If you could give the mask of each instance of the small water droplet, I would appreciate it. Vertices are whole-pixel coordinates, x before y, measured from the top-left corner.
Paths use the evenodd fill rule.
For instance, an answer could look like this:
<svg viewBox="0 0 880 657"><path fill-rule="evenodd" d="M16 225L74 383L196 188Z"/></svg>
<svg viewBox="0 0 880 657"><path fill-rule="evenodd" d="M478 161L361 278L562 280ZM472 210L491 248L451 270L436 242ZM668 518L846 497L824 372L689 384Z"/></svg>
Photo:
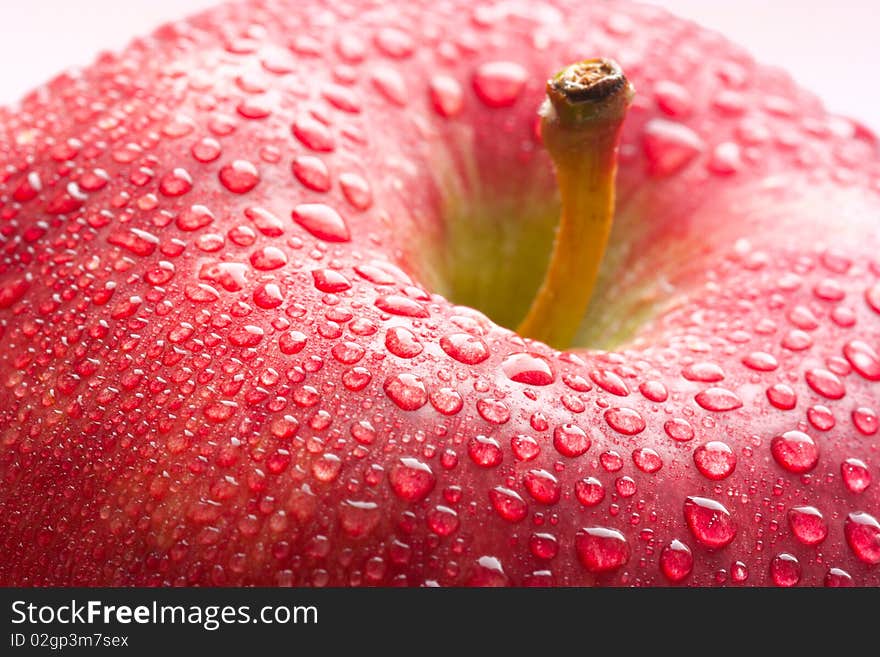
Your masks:
<svg viewBox="0 0 880 657"><path fill-rule="evenodd" d="M419 354L423 351L423 346L412 331L404 327L398 326L388 330L385 337L385 347L393 354L401 358L412 358Z"/></svg>
<svg viewBox="0 0 880 657"><path fill-rule="evenodd" d="M375 305L382 310L390 314L394 315L418 318L425 318L429 317L428 311L419 303L407 297L396 295L388 295L380 297L375 301Z"/></svg>
<svg viewBox="0 0 880 657"><path fill-rule="evenodd" d="M699 362L688 365L684 368L681 375L686 379L693 381L708 383L716 382L724 379L724 375L723 371L717 364L709 362Z"/></svg>
<svg viewBox="0 0 880 657"><path fill-rule="evenodd" d="M529 539L529 547L531 554L537 558L545 560L551 560L558 554L559 544L555 536L548 533L533 533Z"/></svg>
<svg viewBox="0 0 880 657"><path fill-rule="evenodd" d="M819 455L818 447L809 435L797 430L787 432L779 436L774 437L771 442L771 453L778 464L787 470L794 473L803 473L808 472L815 468L818 463Z"/></svg>
<svg viewBox="0 0 880 657"><path fill-rule="evenodd" d="M427 514L427 523L430 530L442 537L449 536L457 530L460 524L458 514L452 509L446 506L438 505Z"/></svg>
<svg viewBox="0 0 880 657"><path fill-rule="evenodd" d="M711 441L694 449L693 459L698 470L702 475L711 480L721 480L732 474L735 469L737 460L736 456L727 444L719 441Z"/></svg>
<svg viewBox="0 0 880 657"><path fill-rule="evenodd" d="M786 553L781 553L771 561L770 568L771 577L775 585L782 587L790 587L794 586L800 581L801 575L801 567L797 559L793 555Z"/></svg>
<svg viewBox="0 0 880 657"><path fill-rule="evenodd" d="M629 546L623 534L616 530L602 527L590 527L581 529L576 536L575 543L577 555L582 565L591 573L600 574L611 572L620 568L629 561L630 551Z"/></svg>
<svg viewBox="0 0 880 657"><path fill-rule="evenodd" d="M282 334L279 338L279 348L282 353L286 355L293 355L300 352L305 346L308 338L302 333L298 331L291 331Z"/></svg>
<svg viewBox="0 0 880 657"><path fill-rule="evenodd" d="M476 405L479 415L486 421L493 424L503 424L509 421L510 417L510 410L504 402L493 399L483 398L478 400Z"/></svg>
<svg viewBox="0 0 880 657"><path fill-rule="evenodd" d="M875 517L865 512L853 512L847 516L844 526L844 531L847 542L857 558L870 565L880 564L880 525Z"/></svg>
<svg viewBox="0 0 880 657"><path fill-rule="evenodd" d="M689 528L696 540L708 548L717 549L725 547L733 541L736 536L737 530L729 511L720 503L711 499L700 497L688 497L684 505L684 514Z"/></svg>
<svg viewBox="0 0 880 657"><path fill-rule="evenodd" d="M215 217L211 211L206 207L202 205L194 205L181 211L178 215L175 222L178 228L184 231L194 231L204 227L212 223Z"/></svg>
<svg viewBox="0 0 880 657"><path fill-rule="evenodd" d="M641 447L634 450L632 454L633 463L643 472L651 474L660 470L663 464L661 457L655 450L647 447Z"/></svg>
<svg viewBox="0 0 880 657"><path fill-rule="evenodd" d="M461 86L456 79L445 75L435 75L431 80L429 84L430 93L432 104L435 110L439 115L447 118L455 116L461 112L463 105L463 91Z"/></svg>
<svg viewBox="0 0 880 657"><path fill-rule="evenodd" d="M292 131L294 135L303 145L312 150L318 152L332 152L335 148L335 141L330 130L326 125L311 117L312 116L303 115L296 119L292 127Z"/></svg>
<svg viewBox="0 0 880 657"><path fill-rule="evenodd" d="M368 209L372 204L372 193L368 182L361 176L354 173L347 172L340 174L339 179L341 189L347 201L356 209L362 211Z"/></svg>
<svg viewBox="0 0 880 657"><path fill-rule="evenodd" d="M852 340L845 345L843 349L844 355L855 371L863 377L871 381L880 381L880 357L875 350L866 343L860 340Z"/></svg>
<svg viewBox="0 0 880 657"><path fill-rule="evenodd" d="M649 400L657 403L661 403L666 401L668 397L668 392L664 384L658 381L646 381L640 385L639 390L644 397Z"/></svg>
<svg viewBox="0 0 880 657"><path fill-rule="evenodd" d="M206 137L193 144L191 148L191 153L196 160L203 163L211 162L217 159L221 155L222 149L220 143L214 138Z"/></svg>
<svg viewBox="0 0 880 657"><path fill-rule="evenodd" d="M288 260L287 254L277 247L271 246L267 246L256 250L251 255L249 259L252 266L256 269L262 271L268 271L278 269L287 264Z"/></svg>
<svg viewBox="0 0 880 657"><path fill-rule="evenodd" d="M375 502L365 501L345 500L340 507L339 516L340 526L347 535L356 538L361 538L370 534L378 525L382 517L379 506Z"/></svg>
<svg viewBox="0 0 880 657"><path fill-rule="evenodd" d="M351 283L344 275L335 270L326 268L311 271L315 288L326 293L338 293L346 291L351 288Z"/></svg>
<svg viewBox="0 0 880 657"><path fill-rule="evenodd" d="M163 195L171 197L181 196L192 189L192 178L188 172L182 168L175 168L170 172L165 174L160 181L159 190Z"/></svg>
<svg viewBox="0 0 880 657"><path fill-rule="evenodd" d="M742 363L751 369L763 372L775 370L778 366L778 362L776 358L770 354L765 352L755 351L742 358Z"/></svg>
<svg viewBox="0 0 880 657"><path fill-rule="evenodd" d="M693 569L694 561L692 552L686 544L677 539L674 539L662 549L659 560L661 569L664 575L670 582L675 583L681 582L689 576Z"/></svg>
<svg viewBox="0 0 880 657"><path fill-rule="evenodd" d="M835 423L835 419L830 409L822 405L813 405L807 412L808 419L814 428L823 431L827 431L834 427Z"/></svg>
<svg viewBox="0 0 880 657"><path fill-rule="evenodd" d="M844 570L837 568L830 568L826 574L824 580L824 587L851 587L853 584L852 576Z"/></svg>
<svg viewBox="0 0 880 657"><path fill-rule="evenodd" d="M618 472L623 466L623 460L619 453L613 450L604 451L600 456L600 463L607 472Z"/></svg>

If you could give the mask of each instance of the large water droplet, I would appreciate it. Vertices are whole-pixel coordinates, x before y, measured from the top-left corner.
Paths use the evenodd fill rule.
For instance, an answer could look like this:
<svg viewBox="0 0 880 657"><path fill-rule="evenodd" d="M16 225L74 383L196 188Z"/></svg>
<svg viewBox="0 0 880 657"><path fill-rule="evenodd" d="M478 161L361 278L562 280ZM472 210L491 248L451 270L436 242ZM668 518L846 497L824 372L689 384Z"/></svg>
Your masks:
<svg viewBox="0 0 880 657"><path fill-rule="evenodd" d="M500 517L510 522L518 522L523 520L529 511L527 505L520 495L511 489L499 486L489 491L489 496L493 507Z"/></svg>
<svg viewBox="0 0 880 657"><path fill-rule="evenodd" d="M477 435L468 441L468 454L472 462L481 467L490 468L500 465L503 459L503 452L498 442L493 438L482 435Z"/></svg>
<svg viewBox="0 0 880 657"><path fill-rule="evenodd" d="M857 558L870 565L880 564L880 525L875 517L865 512L853 512L847 516L844 526L844 531L847 542Z"/></svg>
<svg viewBox="0 0 880 657"><path fill-rule="evenodd" d="M397 496L403 500L412 502L419 501L428 496L435 487L436 479L430 467L426 464L413 457L401 457L391 469L388 479L392 489Z"/></svg>
<svg viewBox="0 0 880 657"><path fill-rule="evenodd" d="M866 464L862 460L854 458L847 458L841 465L841 475L845 485L849 491L856 494L861 493L871 485L872 479L871 474Z"/></svg>
<svg viewBox="0 0 880 657"><path fill-rule="evenodd" d="M419 354L423 351L423 346L412 331L404 327L393 327L387 331L385 339L385 345L389 352L401 358L412 358Z"/></svg>
<svg viewBox="0 0 880 657"><path fill-rule="evenodd" d="M820 511L814 507L810 506L792 507L788 513L788 520L793 534L798 540L806 545L816 545L822 542L826 539L828 532L828 527Z"/></svg>
<svg viewBox="0 0 880 657"><path fill-rule="evenodd" d="M479 99L489 107L503 107L511 105L516 102L524 87L528 77L527 70L517 63L503 61L492 61L480 65L474 74L473 81L473 87Z"/></svg>
<svg viewBox="0 0 880 657"><path fill-rule="evenodd" d="M559 501L561 494L561 489L555 476L545 470L534 469L527 472L523 478L523 483L530 496L536 501L542 504L549 505L555 504Z"/></svg>
<svg viewBox="0 0 880 657"><path fill-rule="evenodd" d="M729 511L720 503L711 499L700 497L688 497L684 505L684 514L689 528L696 540L706 547L716 549L725 547L733 541L736 536L737 530Z"/></svg>
<svg viewBox="0 0 880 657"><path fill-rule="evenodd" d="M711 441L694 449L693 459L698 470L701 474L711 480L721 480L732 474L736 466L736 456L727 444L719 441Z"/></svg>
<svg viewBox="0 0 880 657"><path fill-rule="evenodd" d="M314 191L325 192L329 190L331 186L329 170L323 160L318 157L309 155L300 155L295 158L292 163L292 171L295 177L306 187Z"/></svg>
<svg viewBox="0 0 880 657"><path fill-rule="evenodd" d="M556 427L554 431L553 444L557 451L564 456L571 457L576 457L581 455L588 451L591 445L591 440L584 430L577 426L572 424L565 424Z"/></svg>
<svg viewBox="0 0 880 657"><path fill-rule="evenodd" d="M875 350L866 343L860 340L852 340L845 345L843 349L844 355L855 371L865 378L871 381L880 381L880 357Z"/></svg>
<svg viewBox="0 0 880 657"><path fill-rule="evenodd" d="M819 455L818 447L810 436L800 431L793 430L773 438L771 442L771 453L778 464L787 470L794 473L805 473L815 468L818 463Z"/></svg>
<svg viewBox="0 0 880 657"><path fill-rule="evenodd" d="M681 442L691 441L694 436L694 430L690 423L686 420L681 418L675 418L664 423L664 430L671 439Z"/></svg>
<svg viewBox="0 0 880 657"><path fill-rule="evenodd" d="M639 433L646 428L646 423L639 413L633 409L621 407L612 407L605 412L604 417L607 423L616 431L625 435L634 435Z"/></svg>
<svg viewBox="0 0 880 657"><path fill-rule="evenodd" d="M578 558L582 565L591 573L600 574L611 572L623 566L629 559L630 551L629 546L623 534L616 530L602 527L582 528L576 535L575 545Z"/></svg>
<svg viewBox="0 0 880 657"><path fill-rule="evenodd" d="M797 559L793 555L786 553L782 553L773 558L770 565L770 574L775 585L782 587L791 587L797 585L801 577L801 567Z"/></svg>
<svg viewBox="0 0 880 657"><path fill-rule="evenodd" d="M463 91L461 86L456 79L445 75L435 75L430 81L429 86L432 104L435 110L439 115L447 118L455 116L460 113L463 106Z"/></svg>
<svg viewBox="0 0 880 657"><path fill-rule="evenodd" d="M581 504L587 507L592 507L598 505L605 497L605 491L604 487L600 481L593 477L588 477L575 482L575 493L576 497Z"/></svg>
<svg viewBox="0 0 880 657"><path fill-rule="evenodd" d="M471 365L477 364L485 360L489 357L489 348L481 338L464 333L456 333L444 336L440 339L440 345L444 352L456 360L463 363Z"/></svg>
<svg viewBox="0 0 880 657"><path fill-rule="evenodd" d="M643 149L648 162L648 167L652 174L659 176L671 175L689 164L704 148L704 143L700 136L690 128L682 124L662 119L651 119L645 124L643 136Z"/></svg>
<svg viewBox="0 0 880 657"><path fill-rule="evenodd" d="M693 555L689 547L684 543L678 539L674 539L661 550L659 564L664 575L671 583L677 583L682 581L689 576L692 571L694 562Z"/></svg>
<svg viewBox="0 0 880 657"><path fill-rule="evenodd" d="M417 410L427 403L428 397L425 386L421 379L409 373L402 373L386 379L383 388L387 396L400 408L407 411Z"/></svg>
<svg viewBox="0 0 880 657"><path fill-rule="evenodd" d="M459 393L452 388L444 387L433 391L430 395L430 400L433 407L439 412L445 415L453 415L459 412L463 406L463 399Z"/></svg>
<svg viewBox="0 0 880 657"><path fill-rule="evenodd" d="M730 411L742 407L742 402L736 394L726 389L718 387L712 387L698 393L695 397L696 402L702 407L707 410L719 412Z"/></svg>
<svg viewBox="0 0 880 657"><path fill-rule="evenodd" d="M550 364L542 357L536 354L523 352L512 354L506 357L502 364L502 369L508 378L519 383L530 385L542 386L551 384L554 380L555 376Z"/></svg>
<svg viewBox="0 0 880 657"><path fill-rule="evenodd" d="M249 192L257 185L260 180L260 175L253 163L246 160L236 160L222 167L218 173L219 180L224 187L231 192L238 194L243 194Z"/></svg>
<svg viewBox="0 0 880 657"><path fill-rule="evenodd" d="M845 394L845 389L843 384L839 378L833 373L827 370L818 368L806 371L805 378L808 384L815 392L830 399L841 399Z"/></svg>
<svg viewBox="0 0 880 657"><path fill-rule="evenodd" d="M388 295L377 298L375 302L376 306L389 314L417 318L425 318L429 317L428 311L418 302L407 297L399 295Z"/></svg>
<svg viewBox="0 0 880 657"><path fill-rule="evenodd" d="M333 208L325 204L319 203L298 204L291 213L293 220L317 238L330 242L346 242L350 240L350 234L347 224L340 214Z"/></svg>

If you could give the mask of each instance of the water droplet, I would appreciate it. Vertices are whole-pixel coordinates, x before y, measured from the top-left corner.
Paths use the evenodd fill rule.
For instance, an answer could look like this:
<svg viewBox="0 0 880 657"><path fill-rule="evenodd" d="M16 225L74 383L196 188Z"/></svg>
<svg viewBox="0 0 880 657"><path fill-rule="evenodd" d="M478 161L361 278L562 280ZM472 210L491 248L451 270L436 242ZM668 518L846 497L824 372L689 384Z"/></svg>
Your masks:
<svg viewBox="0 0 880 657"><path fill-rule="evenodd" d="M373 85L385 99L394 105L402 107L406 105L409 98L408 89L403 77L397 70L386 67L379 67L373 71L371 76Z"/></svg>
<svg viewBox="0 0 880 657"><path fill-rule="evenodd" d="M471 365L477 364L487 359L490 353L487 345L481 338L464 333L454 333L454 334L443 336L440 341L440 345L444 352L456 360L463 363Z"/></svg>
<svg viewBox="0 0 880 657"><path fill-rule="evenodd" d="M426 464L413 457L402 457L391 469L388 479L392 489L397 496L403 500L411 502L421 501L431 493L435 486L436 480L431 468Z"/></svg>
<svg viewBox="0 0 880 657"><path fill-rule="evenodd" d="M368 182L360 175L346 172L339 175L340 186L347 201L356 209L362 211L368 209L372 204L372 193Z"/></svg>
<svg viewBox="0 0 880 657"><path fill-rule="evenodd" d="M511 354L505 358L502 364L502 369L508 378L516 382L531 385L542 386L551 384L556 376L546 359L536 354L523 352Z"/></svg>
<svg viewBox="0 0 880 657"><path fill-rule="evenodd" d="M152 234L135 228L131 228L127 231L123 231L111 233L107 239L110 244L124 248L136 255L141 256L149 256L154 252L159 242L159 238Z"/></svg>
<svg viewBox="0 0 880 657"><path fill-rule="evenodd" d="M175 168L170 172L165 174L160 181L159 190L164 196L174 197L182 195L186 193L192 189L192 179L189 173L185 169L179 168Z"/></svg>
<svg viewBox="0 0 880 657"><path fill-rule="evenodd" d="M404 327L398 326L388 330L385 337L385 346L391 353L401 358L412 358L419 354L423 351L423 347L415 335L408 329Z"/></svg>
<svg viewBox="0 0 880 657"><path fill-rule="evenodd" d="M742 402L736 394L726 389L718 387L711 387L697 394L695 397L696 402L703 408L707 410L719 412L735 410L743 406Z"/></svg>
<svg viewBox="0 0 880 657"><path fill-rule="evenodd" d="M640 385L639 390L644 397L649 400L657 403L661 403L666 401L668 397L668 392L664 384L658 381L646 381Z"/></svg>
<svg viewBox="0 0 880 657"><path fill-rule="evenodd" d="M449 118L457 115L461 112L463 105L463 91L461 86L456 79L445 75L435 75L431 80L429 84L430 93L432 104L435 110L440 116Z"/></svg>
<svg viewBox="0 0 880 657"><path fill-rule="evenodd" d="M286 253L277 247L271 246L267 246L254 251L249 258L251 265L256 269L262 271L268 271L280 268L287 264L288 260Z"/></svg>
<svg viewBox="0 0 880 657"><path fill-rule="evenodd" d="M616 530L602 527L582 528L576 535L575 543L577 555L582 565L591 573L598 574L611 572L623 566L629 560L630 552L629 546L623 534Z"/></svg>
<svg viewBox="0 0 880 657"><path fill-rule="evenodd" d="M724 375L723 371L717 364L709 362L699 362L688 365L684 368L681 375L687 380L709 383L716 382L724 379Z"/></svg>
<svg viewBox="0 0 880 657"><path fill-rule="evenodd" d="M344 341L335 344L331 350L331 354L336 361L347 365L351 365L361 360L365 353L365 349L360 345L351 341Z"/></svg>
<svg viewBox="0 0 880 657"><path fill-rule="evenodd" d="M455 532L458 528L460 523L457 513L449 507L438 505L427 514L427 523L430 530L442 537L448 536Z"/></svg>
<svg viewBox="0 0 880 657"><path fill-rule="evenodd" d="M511 62L501 61L485 62L477 68L473 78L473 87L478 97L485 105L495 108L509 106L515 103L525 86L529 74L521 65Z"/></svg>
<svg viewBox="0 0 880 657"><path fill-rule="evenodd" d="M565 424L556 427L554 431L553 444L557 451L564 456L573 458L581 455L588 451L591 445L591 440L584 430L577 426L572 424Z"/></svg>
<svg viewBox="0 0 880 657"><path fill-rule="evenodd" d="M350 233L346 222L336 210L327 205L319 203L310 203L297 205L292 212L293 220L317 238L331 242L346 242L350 240Z"/></svg>
<svg viewBox="0 0 880 657"><path fill-rule="evenodd" d="M260 180L260 176L254 164L246 160L236 160L222 167L218 173L219 180L224 187L231 192L238 194L243 194L249 192L257 185Z"/></svg>
<svg viewBox="0 0 880 657"><path fill-rule="evenodd" d="M632 457L633 461L640 471L647 473L653 473L658 471L663 465L662 459L656 451L647 447L642 447L635 449L632 453Z"/></svg>
<svg viewBox="0 0 880 657"><path fill-rule="evenodd" d="M735 469L737 460L736 456L727 444L719 441L711 441L694 449L693 459L697 468L702 475L711 480L721 480L732 474Z"/></svg>
<svg viewBox="0 0 880 657"><path fill-rule="evenodd" d="M335 142L329 128L324 124L309 116L304 115L298 118L294 123L292 127L292 131L294 135L303 145L312 150L318 152L332 152L335 148Z"/></svg>
<svg viewBox="0 0 880 657"><path fill-rule="evenodd" d="M520 495L511 489L498 486L489 491L489 496L493 507L500 517L510 522L520 522L527 516L528 510L527 505Z"/></svg>
<svg viewBox="0 0 880 657"><path fill-rule="evenodd" d="M794 473L803 473L811 471L818 464L819 454L818 448L810 436L800 431L788 431L780 436L774 437L771 442L771 453L778 464L787 470Z"/></svg>
<svg viewBox="0 0 880 657"><path fill-rule="evenodd" d="M402 373L386 379L383 387L386 394L397 406L406 411L412 411L422 407L427 403L428 397L425 386L421 379L409 373Z"/></svg>
<svg viewBox="0 0 880 657"><path fill-rule="evenodd" d="M623 476L615 479L615 487L619 495L624 498L628 498L635 494L637 490L637 486L635 480L628 476Z"/></svg>
<svg viewBox="0 0 880 657"><path fill-rule="evenodd" d="M462 410L463 404L463 399L459 393L453 389L446 387L433 391L430 396L430 400L433 407L439 412L445 415L454 415Z"/></svg>
<svg viewBox="0 0 880 657"><path fill-rule="evenodd" d="M555 504L559 501L561 494L561 490L555 476L545 470L534 469L527 472L523 478L523 483L530 496L536 501L542 504L549 505Z"/></svg>
<svg viewBox="0 0 880 657"><path fill-rule="evenodd" d="M692 571L694 562L692 551L686 544L677 539L674 539L664 547L661 552L659 561L661 569L665 577L672 583L677 583L682 581L689 576Z"/></svg>
<svg viewBox="0 0 880 657"><path fill-rule="evenodd" d="M801 575L801 567L797 559L793 555L786 553L781 553L771 561L770 568L771 577L775 585L782 587L790 587L794 586L800 581Z"/></svg>
<svg viewBox="0 0 880 657"><path fill-rule="evenodd" d="M282 334L279 338L279 348L282 353L286 355L293 355L300 352L305 346L307 339L305 335L298 331L291 331Z"/></svg>
<svg viewBox="0 0 880 657"><path fill-rule="evenodd" d="M343 373L342 378L343 385L349 390L354 391L359 391L363 389L369 384L372 379L372 375L369 370L363 367L355 367Z"/></svg>
<svg viewBox="0 0 880 657"><path fill-rule="evenodd" d="M212 223L215 217L211 211L206 207L202 205L194 205L179 212L175 222L178 228L185 231L193 231L204 227Z"/></svg>
<svg viewBox="0 0 880 657"><path fill-rule="evenodd" d="M765 352L755 351L742 358L742 363L751 369L764 372L775 370L778 366L778 362L776 358L770 354Z"/></svg>
<svg viewBox="0 0 880 657"><path fill-rule="evenodd" d="M339 293L351 289L351 284L345 276L336 270L324 268L312 271L313 282L316 288L321 291L327 293Z"/></svg>
<svg viewBox="0 0 880 657"><path fill-rule="evenodd" d="M691 441L694 436L694 430L690 423L686 420L681 418L674 418L664 423L664 430L671 439L681 442Z"/></svg>
<svg viewBox="0 0 880 657"><path fill-rule="evenodd" d="M621 407L612 407L605 412L604 417L609 426L616 431L625 435L634 435L639 433L646 428L646 423L639 413L633 409Z"/></svg>
<svg viewBox="0 0 880 657"><path fill-rule="evenodd" d="M503 457L503 453L499 444L496 439L481 435L477 435L468 441L468 454L473 463L481 467L488 468L495 467L501 464Z"/></svg>
<svg viewBox="0 0 880 657"><path fill-rule="evenodd" d="M844 355L855 371L865 378L871 381L880 381L880 357L875 350L866 343L860 340L852 340L845 345L843 349Z"/></svg>
<svg viewBox="0 0 880 657"><path fill-rule="evenodd" d="M690 128L682 124L662 119L651 119L645 124L643 136L643 149L648 162L648 166L651 173L658 176L665 176L673 174L686 166L704 149L704 143L700 136Z"/></svg>
<svg viewBox="0 0 880 657"><path fill-rule="evenodd" d="M533 533L529 539L529 547L531 554L537 558L545 560L553 559L558 554L559 544L555 536L548 533Z"/></svg>
<svg viewBox="0 0 880 657"><path fill-rule="evenodd" d="M193 144L191 148L191 153L196 160L203 163L211 162L219 158L222 151L220 143L214 138L206 137Z"/></svg>
<svg viewBox="0 0 880 657"><path fill-rule="evenodd" d="M510 417L510 410L504 402L493 399L484 398L478 400L476 405L479 415L486 421L493 424L503 424L509 421Z"/></svg>
<svg viewBox="0 0 880 657"><path fill-rule="evenodd" d="M800 542L806 545L816 545L822 542L826 539L828 532L828 527L820 511L814 507L810 506L801 506L790 509L788 513L788 520L793 534Z"/></svg>
<svg viewBox="0 0 880 657"><path fill-rule="evenodd" d="M716 549L725 547L734 540L737 530L729 511L719 502L704 497L688 497L684 505L684 514L689 528L696 540L706 547Z"/></svg>
<svg viewBox="0 0 880 657"><path fill-rule="evenodd" d="M860 433L864 435L869 436L876 434L880 425L877 414L873 409L866 407L858 407L852 411L852 417L853 423Z"/></svg>
<svg viewBox="0 0 880 657"><path fill-rule="evenodd" d="M853 512L847 516L844 526L844 531L847 542L857 558L870 565L880 564L880 523L870 514L863 512Z"/></svg>
<svg viewBox="0 0 880 657"><path fill-rule="evenodd" d="M824 369L817 368L806 371L805 377L808 384L815 392L830 399L841 399L845 394L845 389L843 384L839 378L831 372Z"/></svg>
<svg viewBox="0 0 880 657"><path fill-rule="evenodd" d="M835 419L830 409L822 405L813 405L807 412L808 419L814 428L823 431L827 431L834 427L835 423Z"/></svg>
<svg viewBox="0 0 880 657"><path fill-rule="evenodd" d="M339 516L340 526L347 535L356 538L361 538L370 534L378 525L382 517L379 506L375 502L365 501L345 500L340 507Z"/></svg>
<svg viewBox="0 0 880 657"><path fill-rule="evenodd" d="M618 472L623 466L623 459L616 451L612 450L604 451L600 456L600 463L607 472Z"/></svg>
<svg viewBox="0 0 880 657"><path fill-rule="evenodd" d="M329 170L323 160L316 156L304 155L295 157L292 163L292 171L295 177L306 187L314 191L325 192L329 190L331 186Z"/></svg>
<svg viewBox="0 0 880 657"><path fill-rule="evenodd" d="M416 318L425 318L429 317L428 311L419 303L407 297L396 295L388 295L379 298L375 301L375 305L383 311L393 315L404 316Z"/></svg>
<svg viewBox="0 0 880 657"><path fill-rule="evenodd" d="M807 349L812 346L813 341L810 335L799 329L793 329L786 334L780 344L785 348L792 351L802 351Z"/></svg>
<svg viewBox="0 0 880 657"><path fill-rule="evenodd" d="M654 96L658 106L663 112L672 117L685 117L690 114L693 108L693 100L689 92L683 87L676 82L665 80L661 80L656 83L654 87Z"/></svg>
<svg viewBox="0 0 880 657"><path fill-rule="evenodd" d="M851 587L853 584L852 576L844 570L837 568L830 568L826 574L824 580L824 587Z"/></svg>
<svg viewBox="0 0 880 657"><path fill-rule="evenodd" d="M856 494L861 493L871 485L872 477L867 465L862 460L854 458L847 458L841 465L841 474L845 485L849 491Z"/></svg>
<svg viewBox="0 0 880 657"><path fill-rule="evenodd" d="M775 384L767 389L766 393L768 400L773 406L782 410L789 410L794 409L797 403L797 397L795 392L788 384Z"/></svg>
<svg viewBox="0 0 880 657"><path fill-rule="evenodd" d="M581 504L586 507L592 507L597 505L603 501L605 497L605 491L604 487L600 481L593 477L588 477L575 482L575 493L576 497Z"/></svg>

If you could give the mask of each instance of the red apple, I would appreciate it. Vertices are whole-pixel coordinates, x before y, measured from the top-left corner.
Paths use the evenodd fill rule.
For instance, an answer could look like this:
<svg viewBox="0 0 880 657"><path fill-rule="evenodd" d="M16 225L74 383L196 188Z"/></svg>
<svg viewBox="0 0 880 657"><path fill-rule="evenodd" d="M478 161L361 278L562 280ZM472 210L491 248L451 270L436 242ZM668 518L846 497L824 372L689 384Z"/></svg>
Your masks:
<svg viewBox="0 0 880 657"><path fill-rule="evenodd" d="M621 3L326 2L310 1L231 4L162 29L81 72L63 74L0 115L0 475L0 583L6 585L361 584L880 585L880 487L876 486L880 317L878 141L863 126L830 115L783 73L760 66L723 38L651 8ZM629 91L622 76L607 93L583 99L567 88L538 114L549 75L594 55L615 58L637 90L615 149ZM568 120L564 103L600 103L598 114ZM573 89L596 89L568 67ZM615 225L602 256L612 206ZM619 74L610 64L597 84Z"/></svg>

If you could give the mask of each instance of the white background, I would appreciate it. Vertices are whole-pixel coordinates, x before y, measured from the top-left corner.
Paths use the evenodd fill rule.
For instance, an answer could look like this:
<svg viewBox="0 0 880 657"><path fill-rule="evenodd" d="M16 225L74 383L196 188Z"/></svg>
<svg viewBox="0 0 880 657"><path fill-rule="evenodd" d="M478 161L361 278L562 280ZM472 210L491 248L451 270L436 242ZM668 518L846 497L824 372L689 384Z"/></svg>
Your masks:
<svg viewBox="0 0 880 657"><path fill-rule="evenodd" d="M880 87L877 76L877 65L880 60L880 4L875 0L654 0L659 5L721 31L753 52L760 60L787 68L803 85L821 95L831 110L858 118L880 133ZM0 0L0 103L11 103L32 87L67 67L86 65L101 49L120 49L131 37L148 32L156 25L217 3L217 0Z"/></svg>

